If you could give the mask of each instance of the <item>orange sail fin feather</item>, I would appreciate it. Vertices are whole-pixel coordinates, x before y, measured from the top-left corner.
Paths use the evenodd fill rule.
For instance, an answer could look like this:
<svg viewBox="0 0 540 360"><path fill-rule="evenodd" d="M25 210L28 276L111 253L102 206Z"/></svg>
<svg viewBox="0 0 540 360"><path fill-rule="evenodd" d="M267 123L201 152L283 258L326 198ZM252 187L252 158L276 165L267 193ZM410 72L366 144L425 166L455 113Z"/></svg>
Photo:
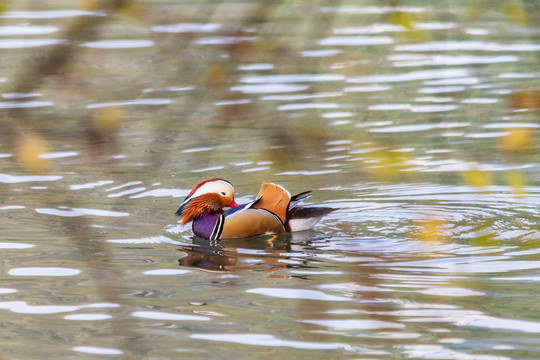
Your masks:
<svg viewBox="0 0 540 360"><path fill-rule="evenodd" d="M258 201L254 204L253 208L264 209L269 211L278 216L281 220L284 225L285 221L286 223L288 206L290 202L291 198L289 192L282 187L271 183L263 183L257 196Z"/></svg>
<svg viewBox="0 0 540 360"><path fill-rule="evenodd" d="M290 193L281 186L270 183L263 183L255 200L246 204L238 205L234 200L234 189L231 183L222 179L210 179L197 184L185 199L176 213L182 218L181 224L184 225L191 221L193 231L196 236L214 240L218 239L251 237L264 234L273 234L311 229L323 216L336 209L325 207L303 207L297 206L299 202L307 198L309 191L291 197ZM226 207L231 207L226 211L222 209Z"/></svg>

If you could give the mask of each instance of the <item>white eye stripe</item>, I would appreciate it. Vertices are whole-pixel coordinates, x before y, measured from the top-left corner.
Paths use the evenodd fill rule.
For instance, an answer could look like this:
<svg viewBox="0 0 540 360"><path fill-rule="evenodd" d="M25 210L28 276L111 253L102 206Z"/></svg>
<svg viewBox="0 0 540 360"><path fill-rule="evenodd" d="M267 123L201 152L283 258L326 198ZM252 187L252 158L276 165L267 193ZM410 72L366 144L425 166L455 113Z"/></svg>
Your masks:
<svg viewBox="0 0 540 360"><path fill-rule="evenodd" d="M215 193L220 194L224 196L231 195L234 193L234 189L232 185L226 181L220 180L204 183L200 188L195 191L195 193L189 198L194 198L201 195L208 193Z"/></svg>

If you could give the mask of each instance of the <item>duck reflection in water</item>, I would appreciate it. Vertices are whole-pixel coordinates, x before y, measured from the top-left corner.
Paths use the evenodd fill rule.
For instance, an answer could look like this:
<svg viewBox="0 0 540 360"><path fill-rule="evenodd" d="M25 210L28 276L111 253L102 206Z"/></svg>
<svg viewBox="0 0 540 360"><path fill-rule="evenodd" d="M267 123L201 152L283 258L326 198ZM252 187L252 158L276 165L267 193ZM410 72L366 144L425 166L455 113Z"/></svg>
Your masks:
<svg viewBox="0 0 540 360"><path fill-rule="evenodd" d="M209 271L261 270L273 273L280 270L284 270L290 267L289 259L293 256L295 252L302 251L304 244L320 234L315 231L305 231L305 232L260 236L256 238L216 240L209 240L197 237L192 238L194 246L183 246L179 249L186 255L179 259L179 266L191 267Z"/></svg>

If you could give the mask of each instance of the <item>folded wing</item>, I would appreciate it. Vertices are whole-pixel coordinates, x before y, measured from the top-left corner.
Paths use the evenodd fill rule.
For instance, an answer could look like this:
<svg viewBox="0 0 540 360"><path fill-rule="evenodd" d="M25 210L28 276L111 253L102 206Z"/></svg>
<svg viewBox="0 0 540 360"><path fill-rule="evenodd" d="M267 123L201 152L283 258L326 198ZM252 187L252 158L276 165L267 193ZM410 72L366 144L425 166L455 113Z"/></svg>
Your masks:
<svg viewBox="0 0 540 360"><path fill-rule="evenodd" d="M219 238L234 238L247 237L270 233L280 233L286 231L287 212L291 198L290 194L281 186L269 183L263 183L255 201L246 205L239 209L235 208L230 210L225 213L222 232Z"/></svg>
<svg viewBox="0 0 540 360"><path fill-rule="evenodd" d="M281 233L286 231L285 227L279 218L275 214L263 209L246 208L240 211L237 211L229 215L226 212L224 219L223 228L219 238L223 239L232 238L239 238L250 237L268 233Z"/></svg>

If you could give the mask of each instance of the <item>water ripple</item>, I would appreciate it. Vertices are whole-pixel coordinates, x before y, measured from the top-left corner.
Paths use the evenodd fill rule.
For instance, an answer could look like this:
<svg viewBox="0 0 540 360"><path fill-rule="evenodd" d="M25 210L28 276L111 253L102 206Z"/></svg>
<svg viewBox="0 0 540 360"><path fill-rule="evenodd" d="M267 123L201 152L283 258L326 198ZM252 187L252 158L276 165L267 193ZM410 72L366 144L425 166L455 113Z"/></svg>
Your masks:
<svg viewBox="0 0 540 360"><path fill-rule="evenodd" d="M424 294L438 296L464 297L469 296L482 296L486 295L486 293L469 289L463 288L441 287L431 287L426 289L420 290L417 292Z"/></svg>
<svg viewBox="0 0 540 360"><path fill-rule="evenodd" d="M289 104L281 105L277 107L277 110L282 111L296 110L317 109L334 109L339 108L342 106L340 104L334 103L298 103L296 104Z"/></svg>
<svg viewBox="0 0 540 360"><path fill-rule="evenodd" d="M320 300L323 301L351 301L351 299L346 297L339 296L333 295L329 295L321 291L313 290L296 289L276 288L255 288L246 290L247 293L252 293L281 298L292 299Z"/></svg>
<svg viewBox="0 0 540 360"><path fill-rule="evenodd" d="M282 340L268 334L254 334L232 333L221 334L217 333L213 333L211 334L194 334L190 335L190 338L203 340L234 343L238 344L259 346L280 347L287 347L299 349L324 350L325 349L338 349L344 347L338 344L318 342L295 341L291 340Z"/></svg>
<svg viewBox="0 0 540 360"><path fill-rule="evenodd" d="M509 360L512 358L502 356L471 354L465 352L449 349L437 344L431 345L418 345L407 345L403 346L404 353L410 358L418 359L449 359L472 360Z"/></svg>
<svg viewBox="0 0 540 360"><path fill-rule="evenodd" d="M307 50L303 51L300 53L302 57L329 57L338 55L342 53L342 51L337 49L327 49L323 50Z"/></svg>
<svg viewBox="0 0 540 360"><path fill-rule="evenodd" d="M77 346L72 349L77 352L85 353L97 355L119 355L123 354L123 351L113 348L108 348L92 346Z"/></svg>
<svg viewBox="0 0 540 360"><path fill-rule="evenodd" d="M470 256L468 257L457 257L437 259L433 259L421 261L380 263L365 264L371 266L379 266L392 267L393 270L400 271L411 271L413 268L420 271L435 273L471 274L478 273L493 273L514 271L521 270L540 269L540 261L510 261L507 257L501 256L496 257L492 256L482 256L480 257Z"/></svg>
<svg viewBox="0 0 540 360"><path fill-rule="evenodd" d="M103 314L71 314L73 315L68 315L64 316L65 321L66 320L79 321L91 321L106 320L112 318L112 316L111 315Z"/></svg>
<svg viewBox="0 0 540 360"><path fill-rule="evenodd" d="M50 101L37 101L33 100L35 101L18 101L4 102L0 102L0 109L7 109L28 108L48 107L54 105L54 103ZM0 48L2 47L1 40L0 42Z"/></svg>
<svg viewBox="0 0 540 360"><path fill-rule="evenodd" d="M0 249L25 249L34 247L35 245L32 244L18 243L0 242Z"/></svg>
<svg viewBox="0 0 540 360"><path fill-rule="evenodd" d="M320 7L320 11L324 13L352 14L366 15L381 14L388 14L396 12L411 13L422 13L426 11L423 7L401 6L364 6L346 5L342 5L337 7L325 6Z"/></svg>
<svg viewBox="0 0 540 360"><path fill-rule="evenodd" d="M186 274L192 272L190 270L178 269L155 269L153 270L148 270L143 272L143 274L148 275L156 275L160 276L169 275L181 275Z"/></svg>
<svg viewBox="0 0 540 360"><path fill-rule="evenodd" d="M56 305L29 305L24 301L9 301L7 302L0 302L0 309L10 310L12 312L22 314L51 314L74 311L78 309L78 306Z"/></svg>
<svg viewBox="0 0 540 360"><path fill-rule="evenodd" d="M432 41L434 42L429 42L417 44L396 45L396 51L426 52L445 51L487 51L500 52L504 51L521 52L532 52L540 50L540 44L502 44L493 42L475 41Z"/></svg>
<svg viewBox="0 0 540 360"><path fill-rule="evenodd" d="M98 103L87 105L86 108L91 109L106 107L117 106L128 106L137 105L156 106L167 105L171 103L171 99L165 98L149 98L145 99L137 99L121 101L112 102L104 103Z"/></svg>
<svg viewBox="0 0 540 360"><path fill-rule="evenodd" d="M98 15L99 13L97 12L81 10L74 10L54 10L32 11L7 11L0 14L0 18L7 18L14 19L12 18L25 19L52 19L85 16Z"/></svg>
<svg viewBox="0 0 540 360"><path fill-rule="evenodd" d="M540 322L513 319L497 318L499 317L482 316L480 319L457 321L457 325L463 325L475 327L481 327L490 329L495 330L505 330L522 332L529 333L540 334Z"/></svg>
<svg viewBox="0 0 540 360"><path fill-rule="evenodd" d="M96 187L114 183L114 181L112 180L100 180L100 181L82 184L77 184L69 185L70 189L72 190L91 189L95 188Z"/></svg>
<svg viewBox="0 0 540 360"><path fill-rule="evenodd" d="M454 122L446 123L442 123L422 124L400 125L395 126L379 127L374 129L370 129L369 132L382 133L388 133L411 132L424 131L428 130L441 129L446 129L466 127L471 125L468 123L464 123ZM378 108L375 110L389 110L386 108L382 109Z"/></svg>
<svg viewBox="0 0 540 360"><path fill-rule="evenodd" d="M0 288L0 294L7 294L14 293L18 292L18 290L9 288Z"/></svg>
<svg viewBox="0 0 540 360"><path fill-rule="evenodd" d="M36 35L41 35L53 33L59 31L59 27L53 26L36 26L26 25L24 26L0 26L0 36L13 36Z"/></svg>
<svg viewBox="0 0 540 360"><path fill-rule="evenodd" d="M39 158L51 159L62 158L77 156L79 155L79 153L75 151L65 151L63 152L54 152L41 154L40 153Z"/></svg>
<svg viewBox="0 0 540 360"><path fill-rule="evenodd" d="M426 56L414 56L399 54L401 55L394 55L389 57L389 60L394 62L394 66L399 67L426 66L453 66L462 65L485 64L516 62L520 60L519 57L511 55L485 56L459 55L453 56L436 54L438 55Z"/></svg>
<svg viewBox="0 0 540 360"><path fill-rule="evenodd" d="M119 39L117 40L109 40L91 41L81 44L82 47L92 48L97 49L134 49L150 47L154 45L154 42L149 40L131 40Z"/></svg>
<svg viewBox="0 0 540 360"><path fill-rule="evenodd" d="M55 277L68 276L72 276L77 275L82 271L75 269L55 267L26 267L24 268L15 268L8 271L8 274L12 276L50 276Z"/></svg>
<svg viewBox="0 0 540 360"><path fill-rule="evenodd" d="M249 36L214 36L212 37L206 37L196 40L195 43L201 45L232 45L244 42L252 42L257 40L257 37Z"/></svg>
<svg viewBox="0 0 540 360"><path fill-rule="evenodd" d="M239 91L239 92L255 94L260 93L281 93L303 91L310 87L306 85L292 84L271 83L271 84L244 85L231 87L230 91Z"/></svg>
<svg viewBox="0 0 540 360"><path fill-rule="evenodd" d="M135 188L126 190L113 194L109 194L108 197L110 198L114 198L123 196L133 194L146 190L146 187L139 187Z"/></svg>
<svg viewBox="0 0 540 360"><path fill-rule="evenodd" d="M390 32L410 31L405 26L383 23L376 23L371 25L363 26L358 26L339 28L334 29L333 32L337 34L376 34ZM415 28L421 30L446 30L455 28L458 25L454 23L434 22L429 22L425 23L419 22L415 22L414 25Z"/></svg>
<svg viewBox="0 0 540 360"><path fill-rule="evenodd" d="M247 83L292 83L315 82L322 82L339 81L345 79L344 75L330 74L280 74L276 75L268 75L254 76L244 77L240 79L240 82Z"/></svg>
<svg viewBox="0 0 540 360"><path fill-rule="evenodd" d="M274 65L270 63L255 63L257 64L240 65L238 66L238 70L248 71L252 71L269 70L274 69Z"/></svg>
<svg viewBox="0 0 540 360"><path fill-rule="evenodd" d="M420 88L418 89L418 93L427 94L443 94L448 93L461 92L466 90L466 87L462 86L442 86L438 87L430 87Z"/></svg>
<svg viewBox="0 0 540 360"><path fill-rule="evenodd" d="M342 92L327 92L325 93L304 94L282 95L270 95L261 97L261 100L282 101L292 101L312 99L331 97L338 97L342 96Z"/></svg>
<svg viewBox="0 0 540 360"><path fill-rule="evenodd" d="M369 92L384 91L392 89L392 87L388 85L381 85L373 84L375 85L355 86L345 87L342 91L349 92Z"/></svg>
<svg viewBox="0 0 540 360"><path fill-rule="evenodd" d="M399 74L379 75L375 75L356 77L347 79L347 82L356 83L376 83L414 81L422 80L439 79L462 77L469 77L471 70L466 68L443 68L445 69L422 70Z"/></svg>
<svg viewBox="0 0 540 360"><path fill-rule="evenodd" d="M456 78L448 78L437 80L428 80L423 83L424 85L433 86L459 85L475 85L479 83L480 83L480 79L477 77L458 77Z"/></svg>
<svg viewBox="0 0 540 360"><path fill-rule="evenodd" d="M22 175L20 176L0 173L0 183L16 183L31 182L50 181L54 181L59 180L63 178L62 176L46 175Z"/></svg>
<svg viewBox="0 0 540 360"><path fill-rule="evenodd" d="M528 128L540 128L540 125L535 123L517 123L510 122L506 123L494 123L486 124L482 126L483 128L492 129L497 129Z"/></svg>
<svg viewBox="0 0 540 360"><path fill-rule="evenodd" d="M53 39L0 39L0 49L15 49L32 48L45 46L63 44L67 42L65 40Z"/></svg>
<svg viewBox="0 0 540 360"><path fill-rule="evenodd" d="M385 321L375 320L367 320L343 319L337 320L301 320L301 322L313 324L334 329L341 330L368 330L379 329L396 328L400 329L405 327L404 325Z"/></svg>
<svg viewBox="0 0 540 360"><path fill-rule="evenodd" d="M175 198L180 197L184 197L188 195L190 191L190 190L175 189L171 189L159 188L161 189L156 189L145 191L141 193L134 195L130 196L130 198L135 199L146 197L171 197Z"/></svg>
<svg viewBox="0 0 540 360"><path fill-rule="evenodd" d="M148 319L160 320L181 321L207 321L211 320L211 318L204 316L184 314L170 313L166 312L150 311L138 311L131 314L134 317Z"/></svg>
<svg viewBox="0 0 540 360"><path fill-rule="evenodd" d="M153 32L178 33L208 33L217 31L221 29L221 24L213 23L178 23L176 24L158 25L151 28Z"/></svg>
<svg viewBox="0 0 540 360"><path fill-rule="evenodd" d="M357 46L380 45L394 44L394 39L390 37L380 36L333 36L324 38L319 41L319 45L332 46Z"/></svg>
<svg viewBox="0 0 540 360"><path fill-rule="evenodd" d="M36 212L43 214L59 216L64 217L75 217L87 215L97 216L114 217L122 217L129 216L129 213L123 212L119 212L106 210L94 209L81 208L63 209L41 208L35 208Z"/></svg>
<svg viewBox="0 0 540 360"><path fill-rule="evenodd" d="M183 243L171 239L164 236L156 236L152 237L139 238L129 239L111 239L106 241L112 243L127 244L155 244L166 243L178 245L183 245Z"/></svg>

